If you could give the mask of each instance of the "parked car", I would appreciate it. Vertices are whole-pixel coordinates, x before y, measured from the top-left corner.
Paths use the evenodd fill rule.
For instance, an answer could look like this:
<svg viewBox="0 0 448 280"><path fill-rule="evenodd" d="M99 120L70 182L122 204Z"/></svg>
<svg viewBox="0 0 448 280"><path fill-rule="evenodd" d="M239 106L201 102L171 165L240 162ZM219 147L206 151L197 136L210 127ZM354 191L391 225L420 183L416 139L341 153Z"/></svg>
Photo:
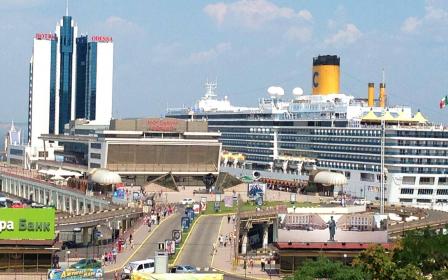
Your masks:
<svg viewBox="0 0 448 280"><path fill-rule="evenodd" d="M195 201L191 198L185 198L181 200L181 204L184 205L189 205L194 203Z"/></svg>
<svg viewBox="0 0 448 280"><path fill-rule="evenodd" d="M24 204L30 205L34 202L32 200L24 198L23 198L19 201Z"/></svg>
<svg viewBox="0 0 448 280"><path fill-rule="evenodd" d="M78 246L76 242L74 241L64 241L61 248L62 248L62 250L70 249L73 248L77 248Z"/></svg>
<svg viewBox="0 0 448 280"><path fill-rule="evenodd" d="M196 267L189 265L177 265L175 269L175 273L196 273L197 271Z"/></svg>
<svg viewBox="0 0 448 280"><path fill-rule="evenodd" d="M101 268L102 266L101 262L94 259L81 259L76 263L70 266L70 268L81 269L88 269L97 268Z"/></svg>
<svg viewBox="0 0 448 280"><path fill-rule="evenodd" d="M355 199L354 201L354 205L372 205L373 203L371 201L364 199Z"/></svg>
<svg viewBox="0 0 448 280"><path fill-rule="evenodd" d="M24 208L24 204L19 201L13 201L12 206L11 204L11 208Z"/></svg>
<svg viewBox="0 0 448 280"><path fill-rule="evenodd" d="M148 259L144 260L131 262L123 268L122 272L121 273L121 279L130 279L131 273L135 271L142 272L150 273L154 273L155 269L154 263L154 259Z"/></svg>
<svg viewBox="0 0 448 280"><path fill-rule="evenodd" d="M45 205L33 202L32 204L31 202L31 207L34 208L44 208Z"/></svg>

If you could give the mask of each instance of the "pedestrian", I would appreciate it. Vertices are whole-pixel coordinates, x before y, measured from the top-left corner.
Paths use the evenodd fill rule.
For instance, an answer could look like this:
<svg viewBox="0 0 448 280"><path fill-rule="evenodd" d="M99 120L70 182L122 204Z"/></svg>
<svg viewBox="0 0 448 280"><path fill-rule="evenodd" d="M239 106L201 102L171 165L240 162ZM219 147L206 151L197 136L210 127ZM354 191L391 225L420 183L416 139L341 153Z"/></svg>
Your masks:
<svg viewBox="0 0 448 280"><path fill-rule="evenodd" d="M160 221L161 217L159 213L157 213L157 225L161 224L160 223Z"/></svg>
<svg viewBox="0 0 448 280"><path fill-rule="evenodd" d="M253 270L254 262L253 258L251 256L249 262L251 269L252 270Z"/></svg>
<svg viewBox="0 0 448 280"><path fill-rule="evenodd" d="M110 264L112 264L113 260L112 251L109 251L108 256L109 265Z"/></svg>
<svg viewBox="0 0 448 280"><path fill-rule="evenodd" d="M217 251L217 245L215 241L213 244L213 246L211 254L213 257L214 253L215 255Z"/></svg>
<svg viewBox="0 0 448 280"><path fill-rule="evenodd" d="M148 219L147 223L148 227L148 232L152 231L151 230L151 220Z"/></svg>
<svg viewBox="0 0 448 280"><path fill-rule="evenodd" d="M232 222L235 223L236 218L235 213L232 217Z"/></svg>
<svg viewBox="0 0 448 280"><path fill-rule="evenodd" d="M231 219L230 215L227 216L228 224L229 224Z"/></svg>
<svg viewBox="0 0 448 280"><path fill-rule="evenodd" d="M115 246L112 251L113 262L115 265L117 258L117 253L118 255L117 250Z"/></svg>
<svg viewBox="0 0 448 280"><path fill-rule="evenodd" d="M270 265L271 263L271 259L269 257L267 260L267 265L271 266ZM270 274L270 271L269 272Z"/></svg>
<svg viewBox="0 0 448 280"><path fill-rule="evenodd" d="M114 280L119 280L119 278L118 271L115 271L114 276Z"/></svg>
<svg viewBox="0 0 448 280"><path fill-rule="evenodd" d="M265 259L263 256L261 259L261 271L265 271Z"/></svg>

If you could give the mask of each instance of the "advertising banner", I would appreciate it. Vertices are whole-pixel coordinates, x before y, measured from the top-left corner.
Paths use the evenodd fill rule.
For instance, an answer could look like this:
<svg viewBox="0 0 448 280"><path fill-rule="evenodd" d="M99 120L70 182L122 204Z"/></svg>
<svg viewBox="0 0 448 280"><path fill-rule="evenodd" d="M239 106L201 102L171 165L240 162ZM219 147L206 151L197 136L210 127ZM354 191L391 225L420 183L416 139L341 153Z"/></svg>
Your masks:
<svg viewBox="0 0 448 280"><path fill-rule="evenodd" d="M165 252L169 254L175 254L176 245L174 240L165 240Z"/></svg>
<svg viewBox="0 0 448 280"><path fill-rule="evenodd" d="M188 207L190 208L187 208L185 212L187 216L188 217L189 217L191 221L189 222L193 222L193 221L195 217L195 213L193 209L194 208Z"/></svg>
<svg viewBox="0 0 448 280"><path fill-rule="evenodd" d="M52 269L48 271L48 279L52 280L67 279L102 279L103 277L103 270L101 269Z"/></svg>
<svg viewBox="0 0 448 280"><path fill-rule="evenodd" d="M224 199L224 203L225 207L233 207L233 197L231 196L225 196Z"/></svg>
<svg viewBox="0 0 448 280"><path fill-rule="evenodd" d="M181 220L181 226L183 230L188 230L188 229L190 225L190 218L188 217L182 217Z"/></svg>
<svg viewBox="0 0 448 280"><path fill-rule="evenodd" d="M248 184L248 197L252 199L254 199L257 197L263 196L266 190L266 183L254 182Z"/></svg>
<svg viewBox="0 0 448 280"><path fill-rule="evenodd" d="M172 239L176 242L174 243L178 244L180 243L182 239L182 235L180 231L181 230L173 230L172 233Z"/></svg>
<svg viewBox="0 0 448 280"><path fill-rule="evenodd" d="M193 211L195 215L199 215L200 213L200 205L199 203L195 203L194 205L193 203Z"/></svg>
<svg viewBox="0 0 448 280"><path fill-rule="evenodd" d="M189 274L181 273L175 273L157 274L141 272L134 272L131 276L131 280L187 280L221 280L225 279L223 274L215 273L200 274L194 273L187 273Z"/></svg>
<svg viewBox="0 0 448 280"><path fill-rule="evenodd" d="M0 240L53 240L55 237L55 210L52 208L0 208Z"/></svg>
<svg viewBox="0 0 448 280"><path fill-rule="evenodd" d="M201 211L206 211L207 207L207 197L201 197L200 206L201 204Z"/></svg>

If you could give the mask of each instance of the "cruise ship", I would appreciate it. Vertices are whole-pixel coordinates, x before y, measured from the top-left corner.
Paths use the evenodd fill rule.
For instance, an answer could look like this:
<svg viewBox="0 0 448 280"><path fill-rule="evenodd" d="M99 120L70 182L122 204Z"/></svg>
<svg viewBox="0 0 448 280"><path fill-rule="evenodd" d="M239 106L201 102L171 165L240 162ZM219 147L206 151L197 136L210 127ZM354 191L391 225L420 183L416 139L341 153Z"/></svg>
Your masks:
<svg viewBox="0 0 448 280"><path fill-rule="evenodd" d="M222 133L220 140L225 151L222 158L221 170L229 171L237 176L258 171L264 177L291 180L306 179L317 170L325 170L344 174L347 179L347 185L335 186L334 194L343 192L352 196L377 201L383 197L385 202L391 204L410 204L425 207L444 207L448 200L448 127L433 124L426 119L420 111L413 111L409 106L393 106L388 104L385 83L380 83L377 98L373 82L367 85L366 98L358 98L339 92L340 82L340 57L333 55L313 57L312 93L306 96L301 88L295 88L290 96L286 96L283 89L275 86L268 88L268 97L260 99L257 107L240 107L232 105L228 98L219 99L216 93L217 83L207 83L205 95L192 107L167 109L166 116L174 118L207 119L209 124L209 130Z"/></svg>

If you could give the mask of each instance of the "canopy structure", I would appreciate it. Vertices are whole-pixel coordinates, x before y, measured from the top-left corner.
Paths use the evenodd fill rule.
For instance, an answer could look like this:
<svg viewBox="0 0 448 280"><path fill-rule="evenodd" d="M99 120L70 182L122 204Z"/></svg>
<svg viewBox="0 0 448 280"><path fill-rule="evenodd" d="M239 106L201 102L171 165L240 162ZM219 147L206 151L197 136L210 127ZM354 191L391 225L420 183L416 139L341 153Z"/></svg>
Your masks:
<svg viewBox="0 0 448 280"><path fill-rule="evenodd" d="M389 111L388 109L379 119L379 120L387 122L395 122L397 121L392 115Z"/></svg>
<svg viewBox="0 0 448 280"><path fill-rule="evenodd" d="M66 170L60 168L58 169L42 169L38 171L39 173L44 174L51 176L68 177L74 176L77 177L81 176L81 174L77 172Z"/></svg>
<svg viewBox="0 0 448 280"><path fill-rule="evenodd" d="M118 174L105 169L97 169L91 176L92 181L101 185L108 185L117 184L122 182L121 178Z"/></svg>
<svg viewBox="0 0 448 280"><path fill-rule="evenodd" d="M414 122L418 122L420 124L424 124L428 122L426 118L422 115L420 111L418 111L414 116L412 119Z"/></svg>
<svg viewBox="0 0 448 280"><path fill-rule="evenodd" d="M362 121L365 122L379 122L380 120L376 114L371 110L366 114L366 115L362 117Z"/></svg>
<svg viewBox="0 0 448 280"><path fill-rule="evenodd" d="M325 171L321 171L315 175L314 178L314 182L329 186L332 185L343 185L347 184L347 180L345 176L342 174L334 172Z"/></svg>
<svg viewBox="0 0 448 280"><path fill-rule="evenodd" d="M403 109L398 115L396 118L397 121L403 123L403 122L408 123L413 122L412 118L409 118L404 111Z"/></svg>
<svg viewBox="0 0 448 280"><path fill-rule="evenodd" d="M60 181L64 180L64 178L58 175L56 175L50 178L50 179L54 181Z"/></svg>

